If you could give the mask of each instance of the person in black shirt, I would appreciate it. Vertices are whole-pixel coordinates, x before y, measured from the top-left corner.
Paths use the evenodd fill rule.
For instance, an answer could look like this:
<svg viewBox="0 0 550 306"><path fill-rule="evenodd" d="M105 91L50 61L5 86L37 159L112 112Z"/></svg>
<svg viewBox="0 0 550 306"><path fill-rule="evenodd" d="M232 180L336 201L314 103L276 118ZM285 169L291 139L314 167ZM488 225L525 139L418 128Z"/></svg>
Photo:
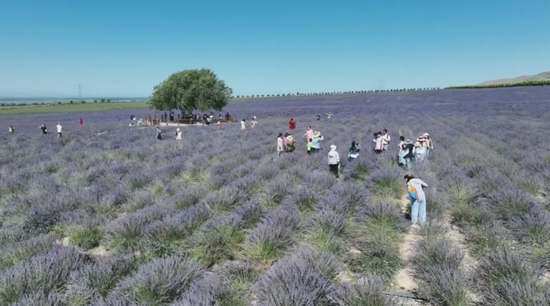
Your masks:
<svg viewBox="0 0 550 306"><path fill-rule="evenodd" d="M44 124L40 126L40 130L41 129L43 134L47 134L48 133L47 128L45 124Z"/></svg>
<svg viewBox="0 0 550 306"><path fill-rule="evenodd" d="M156 139L158 140L162 140L162 131L159 126L158 128L157 126L156 131Z"/></svg>

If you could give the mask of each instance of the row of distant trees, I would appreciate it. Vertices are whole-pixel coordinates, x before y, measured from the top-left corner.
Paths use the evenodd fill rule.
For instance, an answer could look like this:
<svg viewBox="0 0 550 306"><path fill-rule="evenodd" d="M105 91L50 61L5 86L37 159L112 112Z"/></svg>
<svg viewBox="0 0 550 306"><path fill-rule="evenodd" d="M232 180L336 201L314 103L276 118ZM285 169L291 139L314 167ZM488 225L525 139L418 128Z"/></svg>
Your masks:
<svg viewBox="0 0 550 306"><path fill-rule="evenodd" d="M31 105L35 106L42 105L69 104L82 103L80 104L91 103L111 103L111 99L101 99L99 100L87 101L83 100L79 101L74 101L72 100L68 102L63 102L59 101L55 102L42 102L22 103L15 103L17 104L11 103L0 103L0 106L27 106Z"/></svg>
<svg viewBox="0 0 550 306"><path fill-rule="evenodd" d="M376 93L381 92L395 92L416 91L420 91L439 90L439 87L431 87L429 88L407 88L399 89L377 90L372 90L350 91L342 91L328 92L306 93L302 93L302 92L282 94L252 95L242 95L232 96L233 99L252 98L274 97L297 96L308 96L331 95L354 94Z"/></svg>
<svg viewBox="0 0 550 306"><path fill-rule="evenodd" d="M492 84L484 85L479 85L457 86L449 87L446 89L469 89L490 88L495 88L512 87L533 86L550 86L550 80L536 80L532 81L528 81L513 83Z"/></svg>

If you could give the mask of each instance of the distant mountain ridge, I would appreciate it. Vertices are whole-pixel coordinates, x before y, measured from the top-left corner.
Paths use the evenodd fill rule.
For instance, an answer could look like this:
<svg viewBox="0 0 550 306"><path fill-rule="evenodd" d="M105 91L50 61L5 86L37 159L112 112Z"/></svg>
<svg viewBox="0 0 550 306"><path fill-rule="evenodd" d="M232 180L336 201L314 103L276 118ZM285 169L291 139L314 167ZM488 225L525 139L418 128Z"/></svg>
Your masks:
<svg viewBox="0 0 550 306"><path fill-rule="evenodd" d="M544 72L534 75L527 75L521 76L514 78L501 79L488 81L478 84L479 85L483 85L504 84L518 83L520 82L531 81L550 80L550 71L546 72Z"/></svg>

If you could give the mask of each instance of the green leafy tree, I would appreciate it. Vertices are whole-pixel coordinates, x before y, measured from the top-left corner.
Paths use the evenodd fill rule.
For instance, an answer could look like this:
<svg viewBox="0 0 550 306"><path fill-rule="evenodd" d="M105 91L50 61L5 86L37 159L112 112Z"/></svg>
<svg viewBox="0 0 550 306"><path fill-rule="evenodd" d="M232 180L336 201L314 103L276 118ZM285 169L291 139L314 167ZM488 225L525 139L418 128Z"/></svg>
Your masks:
<svg viewBox="0 0 550 306"><path fill-rule="evenodd" d="M227 105L232 93L232 89L226 86L224 81L218 79L215 73L209 69L201 69L199 70L186 70L172 74L170 77L154 88L154 92L151 98L150 103L154 109L167 111L175 109L183 111L191 112L195 110L206 111L212 109L220 111Z"/></svg>

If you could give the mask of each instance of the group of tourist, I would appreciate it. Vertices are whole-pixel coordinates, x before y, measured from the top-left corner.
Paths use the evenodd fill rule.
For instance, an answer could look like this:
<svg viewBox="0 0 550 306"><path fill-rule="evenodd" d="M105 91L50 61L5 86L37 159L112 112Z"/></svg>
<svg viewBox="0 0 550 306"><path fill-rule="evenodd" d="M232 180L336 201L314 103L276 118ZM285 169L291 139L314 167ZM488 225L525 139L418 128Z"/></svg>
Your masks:
<svg viewBox="0 0 550 306"><path fill-rule="evenodd" d="M56 127L57 129L57 134L56 138L62 138L62 126L59 121ZM48 130L45 124L42 124L39 128L42 132L42 134L48 134ZM9 130L11 134L12 132L13 134L14 130L13 126L10 126ZM79 124L82 125L83 123L82 119L80 119Z"/></svg>
<svg viewBox="0 0 550 306"><path fill-rule="evenodd" d="M421 162L427 159L434 147L432 139L428 133L418 136L415 142L400 135L400 141L398 145L398 162L400 166L406 169L410 169L413 162ZM411 217L413 225L419 222L424 223L426 219L426 198L423 189L429 186L421 180L410 175L405 175L408 190L411 201ZM305 134L306 142L306 150L307 154L314 154L321 152L321 145L324 138L320 131L314 131L311 126L308 126ZM383 131L374 133L373 146L373 150L375 154L381 154L388 149L391 139L387 129L383 129ZM283 134L279 133L277 139L277 155L280 156L285 152L294 152L296 141L291 133L287 133ZM327 157L330 172L339 178L340 160L340 156L335 145L331 145ZM360 143L353 141L348 151L348 163L359 158L361 148ZM56 125L57 133L56 138L62 138L62 132L63 128L60 122ZM176 141L182 141L182 131L178 127L175 133ZM160 127L156 127L156 140L162 140L162 131ZM292 117L288 124L291 131L296 129L296 122ZM43 134L48 134L48 129L44 123L39 127ZM257 125L257 117L253 116L250 127L253 128ZM246 129L246 121L242 118L241 125L241 130ZM217 129L220 130L222 118L220 113L220 117L217 123ZM11 124L8 128L9 133L15 133L15 129ZM228 122L231 116L227 113L225 118ZM331 119L332 113L327 113L327 119ZM80 117L79 126L83 126L83 121ZM135 116L131 115L131 120L135 120ZM321 120L318 114L316 119Z"/></svg>
<svg viewBox="0 0 550 306"><path fill-rule="evenodd" d="M257 117L255 116L254 115L251 121L250 127L253 128L255 127L258 122L257 121ZM241 121L241 130L245 130L246 128L246 122L244 118Z"/></svg>
<svg viewBox="0 0 550 306"><path fill-rule="evenodd" d="M62 138L62 130L63 128L59 121L57 125L56 124L57 133L56 138ZM48 130L46 125L44 124L43 124L39 126L40 131L41 129L42 134L48 134ZM15 127L14 129L13 125L9 125L8 128L8 133L12 134L15 133ZM82 118L80 118L79 121L79 125L82 126L83 126L84 122Z"/></svg>
<svg viewBox="0 0 550 306"><path fill-rule="evenodd" d="M280 132L277 138L277 152L278 156L280 156L285 152L293 152L295 148L295 140L291 133L285 133L283 137L283 134L281 133Z"/></svg>
<svg viewBox="0 0 550 306"><path fill-rule="evenodd" d="M429 157L430 151L434 149L433 141L428 133L425 133L417 138L416 142L414 142L409 139L407 139L403 136L400 137L400 142L398 146L398 162L400 166L406 169L410 169L412 162L416 162L418 163L422 162Z"/></svg>
<svg viewBox="0 0 550 306"><path fill-rule="evenodd" d="M424 133L423 135L418 137L414 143L400 135L400 140L398 154L399 165L408 170L411 166L412 162L422 162L429 156L430 152L433 148L433 141L428 133ZM426 198L423 188L429 187L426 183L419 179L411 175L405 175L407 187L411 201L410 213L413 226L419 223L425 223L426 219ZM314 131L309 125L305 134L308 154L321 152L321 143L324 139L320 131ZM381 154L388 150L391 139L387 129L383 129L383 131L374 133L373 150L375 154ZM285 152L292 152L294 149L294 142L292 135L279 133L277 140L277 153L279 157ZM340 156L335 145L331 145L327 157L330 172L339 178L340 160ZM353 140L348 151L348 162L358 159L360 154L361 148L360 144ZM296 127L296 123L292 117L289 123L289 129L293 131ZM292 138L292 150L287 150L288 137Z"/></svg>
<svg viewBox="0 0 550 306"><path fill-rule="evenodd" d="M373 138L374 147L373 149L376 154L380 154L384 151L387 151L391 138L387 131L387 129L384 129L383 132L378 132L374 133L374 140Z"/></svg>

